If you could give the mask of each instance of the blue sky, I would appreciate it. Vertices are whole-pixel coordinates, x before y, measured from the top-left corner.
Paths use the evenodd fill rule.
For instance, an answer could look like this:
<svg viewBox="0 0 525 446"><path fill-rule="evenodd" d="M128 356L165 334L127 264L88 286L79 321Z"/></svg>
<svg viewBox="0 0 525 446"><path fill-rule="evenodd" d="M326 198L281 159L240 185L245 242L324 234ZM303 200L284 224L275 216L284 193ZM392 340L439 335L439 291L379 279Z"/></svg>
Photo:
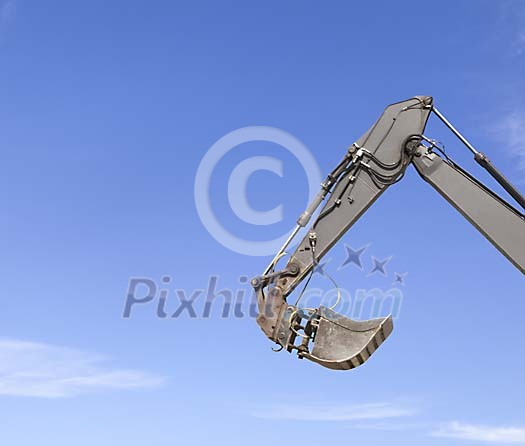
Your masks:
<svg viewBox="0 0 525 446"><path fill-rule="evenodd" d="M239 278L259 274L270 259L233 252L212 237L201 222L194 201L194 181L199 164L212 145L229 132L251 125L279 128L299 139L313 154L323 174L332 169L346 150L372 123L387 104L419 94L433 95L439 108L524 191L525 187L525 84L525 5L521 1L397 2L214 2L62 1L0 0L0 101L2 310L0 314L0 443L22 445L196 444L264 444L296 441L353 442L371 446L386 438L394 445L525 444L522 330L525 309L523 276L413 172L381 198L329 256L328 271L353 294L359 289L401 290L403 298L394 333L368 363L353 372L337 373L272 350L252 318L220 318L220 308L214 306L211 318L157 318L155 301L135 307L129 319L121 318L130 278L146 276L168 291L166 306L172 314L178 307L177 291L188 297L217 278L217 289L249 292ZM270 240L292 227L308 198L308 180L297 159L277 144L258 141L240 145L223 157L212 175L210 200L216 216L229 231L252 241ZM283 178L270 172L255 172L248 181L246 194L251 206L262 212L283 205L283 220L267 227L240 222L227 201L228 180L234 167L251 156L269 156L282 160ZM438 123L432 122L426 133L443 141L449 154L487 181L469 155ZM355 249L366 246L362 269L353 264L338 270L345 258L344 243ZM373 259L391 258L384 274L372 273ZM395 273L407 274L404 286L394 284ZM317 275L313 286L329 288L330 283ZM162 276L171 276L171 284L162 285Z"/></svg>

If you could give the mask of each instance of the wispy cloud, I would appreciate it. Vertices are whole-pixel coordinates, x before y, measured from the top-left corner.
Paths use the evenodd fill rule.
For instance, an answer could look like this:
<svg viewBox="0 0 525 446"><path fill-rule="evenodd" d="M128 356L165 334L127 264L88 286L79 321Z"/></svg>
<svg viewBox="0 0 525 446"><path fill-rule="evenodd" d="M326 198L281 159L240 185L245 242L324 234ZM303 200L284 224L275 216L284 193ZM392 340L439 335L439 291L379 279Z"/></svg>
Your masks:
<svg viewBox="0 0 525 446"><path fill-rule="evenodd" d="M356 429L376 431L387 432L402 432L418 430L425 429L429 429L429 423L423 422L401 422L395 418L395 422L393 419L389 421L373 421L356 424L352 422L351 429Z"/></svg>
<svg viewBox="0 0 525 446"><path fill-rule="evenodd" d="M479 425L464 424L459 422L453 422L442 427L431 434L436 437L450 438L480 442L503 444L525 444L525 428L515 427L498 427Z"/></svg>
<svg viewBox="0 0 525 446"><path fill-rule="evenodd" d="M518 56L525 55L525 10L524 3L520 1L505 0L498 2L499 13L496 20L498 26L495 30L497 35L510 49L512 56Z"/></svg>
<svg viewBox="0 0 525 446"><path fill-rule="evenodd" d="M76 350L53 345L15 340L0 340L0 395L54 398L69 397L81 394L112 389L125 389L154 387L164 383L164 378L138 370L114 368L107 365L106 359L100 356Z"/></svg>
<svg viewBox="0 0 525 446"><path fill-rule="evenodd" d="M514 111L503 117L497 125L493 128L493 132L498 140L508 149L512 156L516 157L518 162L518 169L525 170L525 112L519 111Z"/></svg>
<svg viewBox="0 0 525 446"><path fill-rule="evenodd" d="M326 402L321 404L309 403L300 405L289 403L268 405L251 411L251 415L261 419L307 422L340 422L345 423L345 427L352 429L389 432L414 431L434 437L471 441L481 443L492 443L501 445L520 444L525 445L525 427L495 426L461 423L456 421L440 425L434 421L422 419L420 407L416 405L397 402L384 402L360 404L330 403Z"/></svg>
<svg viewBox="0 0 525 446"><path fill-rule="evenodd" d="M17 5L15 0L0 0L0 33L6 30L10 23L14 20L16 13Z"/></svg>
<svg viewBox="0 0 525 446"><path fill-rule="evenodd" d="M525 54L525 30L521 30L523 31L518 32L515 43L516 51L518 55L520 55Z"/></svg>
<svg viewBox="0 0 525 446"><path fill-rule="evenodd" d="M409 417L417 414L418 410L412 407L403 406L388 402L379 402L381 403L358 404L327 403L319 404L306 404L302 403L299 411L297 405L291 404L276 404L265 408L252 411L252 415L259 418L299 421L320 422L341 422L375 420L380 420L403 417Z"/></svg>

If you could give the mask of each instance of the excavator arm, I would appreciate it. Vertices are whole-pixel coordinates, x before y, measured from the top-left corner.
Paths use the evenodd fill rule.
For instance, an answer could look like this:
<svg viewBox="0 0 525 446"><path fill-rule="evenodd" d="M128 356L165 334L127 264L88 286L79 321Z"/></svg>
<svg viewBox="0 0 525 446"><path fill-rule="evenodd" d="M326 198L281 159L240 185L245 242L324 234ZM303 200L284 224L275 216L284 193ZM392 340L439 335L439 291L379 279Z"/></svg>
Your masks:
<svg viewBox="0 0 525 446"><path fill-rule="evenodd" d="M331 369L351 369L364 363L393 331L392 317L357 322L322 306L317 309L303 309L288 303L287 298L313 271L319 261L366 211L387 188L401 180L408 166L413 165L424 180L430 184L523 273L525 273L525 219L522 213L485 186L444 154L435 143L423 134L430 115L433 111L473 153L477 162L485 168L521 206L525 207L525 199L491 163L486 156L476 150L446 119L434 106L432 97L417 97L388 106L375 124L355 143L351 145L344 157L321 185L321 191L298 220L296 229L262 275L252 280L259 307L257 322L267 337L290 352L296 351L299 357L311 360ZM307 225L315 211L326 201L307 233L291 256L284 269L275 271L276 265L299 230Z"/></svg>

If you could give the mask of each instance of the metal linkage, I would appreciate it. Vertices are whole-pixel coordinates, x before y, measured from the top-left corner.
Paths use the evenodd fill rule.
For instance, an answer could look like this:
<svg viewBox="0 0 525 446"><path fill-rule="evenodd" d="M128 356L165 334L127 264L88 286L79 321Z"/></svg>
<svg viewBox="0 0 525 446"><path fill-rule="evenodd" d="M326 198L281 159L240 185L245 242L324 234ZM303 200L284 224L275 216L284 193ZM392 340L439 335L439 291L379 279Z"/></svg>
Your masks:
<svg viewBox="0 0 525 446"><path fill-rule="evenodd" d="M474 155L475 161L487 171L509 194L524 210L525 208L525 198L515 186L493 165L488 157L483 153L476 150L473 146L446 118L435 106L431 109L436 115L452 132Z"/></svg>

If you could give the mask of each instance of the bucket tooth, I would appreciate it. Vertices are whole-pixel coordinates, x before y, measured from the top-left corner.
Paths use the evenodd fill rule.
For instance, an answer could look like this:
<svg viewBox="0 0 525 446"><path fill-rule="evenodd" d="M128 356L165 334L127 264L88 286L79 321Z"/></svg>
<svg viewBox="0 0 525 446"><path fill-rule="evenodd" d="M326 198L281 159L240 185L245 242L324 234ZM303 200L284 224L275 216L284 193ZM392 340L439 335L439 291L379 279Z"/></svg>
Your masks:
<svg viewBox="0 0 525 446"><path fill-rule="evenodd" d="M318 308L319 320L311 353L306 352L300 355L325 367L336 370L348 370L362 365L386 339L391 333L393 329L392 316L364 321L355 321L339 314L325 307Z"/></svg>

